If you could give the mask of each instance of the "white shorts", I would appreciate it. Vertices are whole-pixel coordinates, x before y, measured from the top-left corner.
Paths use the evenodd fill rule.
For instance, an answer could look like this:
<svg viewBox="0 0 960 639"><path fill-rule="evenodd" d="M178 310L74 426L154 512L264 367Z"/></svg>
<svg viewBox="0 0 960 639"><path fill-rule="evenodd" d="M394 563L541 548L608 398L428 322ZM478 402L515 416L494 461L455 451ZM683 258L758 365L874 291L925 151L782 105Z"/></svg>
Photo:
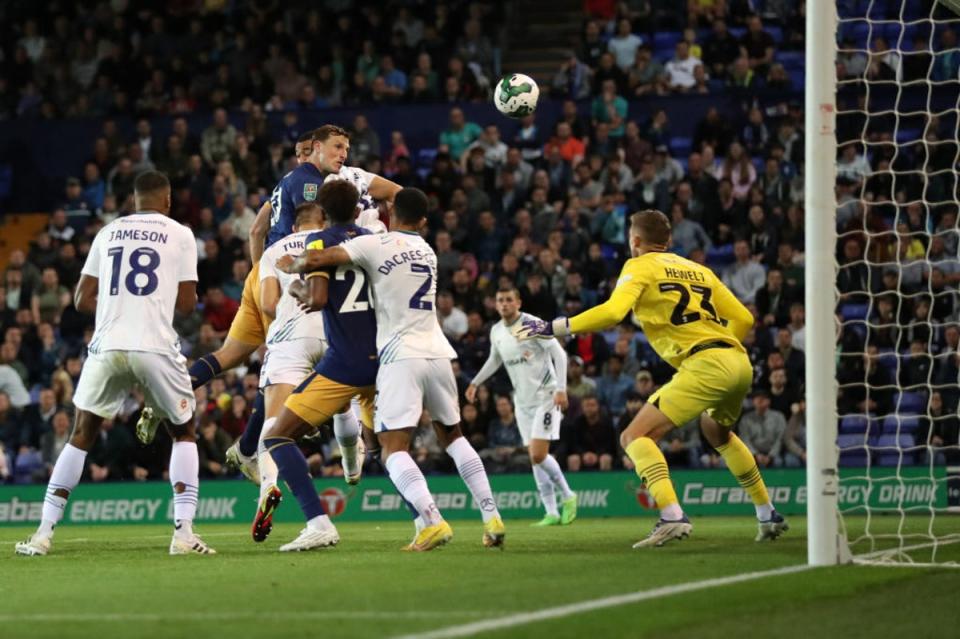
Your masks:
<svg viewBox="0 0 960 639"><path fill-rule="evenodd" d="M186 360L181 354L176 356L150 352L130 351L107 351L100 353L90 353L83 366L73 400L76 407L107 419L114 418L135 385L139 385L144 393L146 405L154 409L160 417L168 420L175 425L184 424L190 420L195 410L195 398L186 364Z"/></svg>
<svg viewBox="0 0 960 639"><path fill-rule="evenodd" d="M312 371L314 366L322 357L326 350L326 341L319 338L301 338L268 345L261 370L259 384L261 389L271 385L278 384L299 385Z"/></svg>
<svg viewBox="0 0 960 639"><path fill-rule="evenodd" d="M559 439L562 414L560 408L555 405L552 400L538 405L524 406L517 405L515 412L517 423L524 445L529 445L531 439L537 439L551 441Z"/></svg>
<svg viewBox="0 0 960 639"><path fill-rule="evenodd" d="M432 420L447 426L459 425L460 417L457 388L450 359L403 359L380 366L376 381L377 393L375 407L375 432L416 427L424 408L429 411Z"/></svg>

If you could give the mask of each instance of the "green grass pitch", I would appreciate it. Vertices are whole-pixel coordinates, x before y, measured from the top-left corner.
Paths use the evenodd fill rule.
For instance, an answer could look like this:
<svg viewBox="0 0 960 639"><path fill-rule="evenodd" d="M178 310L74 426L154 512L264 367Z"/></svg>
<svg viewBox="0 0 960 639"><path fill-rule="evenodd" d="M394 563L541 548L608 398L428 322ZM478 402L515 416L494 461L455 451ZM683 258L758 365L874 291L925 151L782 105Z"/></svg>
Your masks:
<svg viewBox="0 0 960 639"><path fill-rule="evenodd" d="M334 549L298 554L279 554L275 549L297 533L297 525L278 525L266 544L252 544L245 529L235 525L203 526L197 529L220 553L215 556L170 557L166 553L171 529L160 526L61 526L52 552L48 557L14 557L12 544L32 531L25 528L0 528L0 635L6 639L86 637L391 637L418 633L620 594L805 563L805 522L797 517L788 536L772 544L754 544L755 522L749 518L698 518L692 539L658 549L632 550L630 546L653 523L644 518L580 520L564 528L531 529L528 521L510 521L505 551L482 549L480 521L456 522L454 542L439 551L419 555L398 551L411 532L410 524L340 524L341 544ZM950 635L960 621L960 570L845 566L770 577L545 620L477 635L487 637L595 638L676 637L929 637ZM940 518L941 525L960 532L960 518ZM873 526L895 527L893 518Z"/></svg>

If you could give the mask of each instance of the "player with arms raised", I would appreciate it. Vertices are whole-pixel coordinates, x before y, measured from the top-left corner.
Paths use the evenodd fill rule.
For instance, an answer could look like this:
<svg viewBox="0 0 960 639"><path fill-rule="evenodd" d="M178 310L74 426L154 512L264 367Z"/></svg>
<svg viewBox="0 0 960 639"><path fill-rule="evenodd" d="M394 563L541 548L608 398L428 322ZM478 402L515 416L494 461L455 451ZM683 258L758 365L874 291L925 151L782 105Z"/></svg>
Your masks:
<svg viewBox="0 0 960 639"><path fill-rule="evenodd" d="M519 292L514 286L499 289L496 295L496 308L502 319L491 328L490 335L491 348L489 357L465 391L466 399L473 404L479 386L492 376L504 364L513 386L517 423L522 439L528 450L535 479L546 514L544 518L533 526L550 526L570 523L576 518L577 496L570 488L557 461L549 452L550 442L559 439L562 411L567 408L568 400L566 390L567 354L556 339L520 342L510 331L518 322L538 320L535 316L520 312L521 302ZM560 490L563 508L562 515L556 506L556 490Z"/></svg>
<svg viewBox="0 0 960 639"><path fill-rule="evenodd" d="M570 318L562 317L550 322L527 319L515 329L519 338L561 336L599 331L617 325L631 309L656 352L678 371L671 380L652 395L621 436L621 443L660 509L661 517L650 534L633 547L657 546L688 536L693 528L679 505L664 456L656 442L671 429L701 416L701 430L753 501L759 523L757 540L774 539L789 528L785 520L774 509L752 453L732 431L752 382L753 369L741 342L755 322L751 313L733 295L710 269L667 251L671 240L671 224L662 212L649 210L632 214L629 239L632 258L627 261L608 302Z"/></svg>
<svg viewBox="0 0 960 639"><path fill-rule="evenodd" d="M15 546L18 555L45 555L49 551L55 525L62 519L68 497L80 481L87 453L97 441L102 421L114 418L136 384L143 388L147 405L170 423L173 441L168 474L173 487L175 530L169 549L170 555L215 553L191 529L197 505L199 464L194 425L195 400L178 337L172 325L175 310L183 315L192 312L196 306L197 262L196 241L190 229L168 218L171 203L170 182L161 172L148 171L137 176L134 186L136 213L115 220L101 230L94 239L77 288L75 302L78 312L96 312L96 327L73 400L78 410L73 433L56 462L46 492L39 529L30 539Z"/></svg>
<svg viewBox="0 0 960 639"><path fill-rule="evenodd" d="M377 342L380 364L376 380L377 396L375 426L387 471L403 498L416 509L424 525L409 548L421 551L430 550L452 539L452 531L439 512L422 473L408 452L412 435L424 408L431 414L440 442L451 456L480 509L484 522L483 545L501 548L506 534L482 462L459 428L460 419L456 383L450 362L456 355L440 328L434 309L436 290L436 255L418 232L426 221L427 199L423 191L406 187L397 194L391 219L391 231L385 234L364 236L322 251L308 250L295 259L286 256L277 267L292 272L310 272L324 268L352 265L362 268L371 284L376 302Z"/></svg>

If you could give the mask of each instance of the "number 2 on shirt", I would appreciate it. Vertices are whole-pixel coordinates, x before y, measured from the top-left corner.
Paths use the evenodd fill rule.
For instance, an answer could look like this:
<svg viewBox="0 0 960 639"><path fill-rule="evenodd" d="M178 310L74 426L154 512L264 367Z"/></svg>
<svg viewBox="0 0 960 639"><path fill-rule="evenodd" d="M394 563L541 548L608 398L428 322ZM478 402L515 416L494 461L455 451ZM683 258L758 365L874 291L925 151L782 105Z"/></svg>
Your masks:
<svg viewBox="0 0 960 639"><path fill-rule="evenodd" d="M431 268L427 265L416 263L411 263L410 268L412 273L426 274L426 280L418 289L410 299L409 305L410 309L432 311L433 309L433 302L424 298L429 295L433 281L433 276Z"/></svg>

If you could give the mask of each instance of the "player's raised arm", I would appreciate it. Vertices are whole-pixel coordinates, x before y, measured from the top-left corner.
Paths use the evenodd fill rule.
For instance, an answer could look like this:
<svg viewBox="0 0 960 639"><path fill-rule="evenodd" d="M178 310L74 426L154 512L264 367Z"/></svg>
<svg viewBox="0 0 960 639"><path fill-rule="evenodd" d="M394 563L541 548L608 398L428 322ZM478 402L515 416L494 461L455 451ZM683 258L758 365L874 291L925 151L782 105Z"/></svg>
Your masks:
<svg viewBox="0 0 960 639"><path fill-rule="evenodd" d="M600 331L618 324L636 304L644 289L644 284L634 260L629 260L624 266L616 286L609 299L602 304L570 318L559 317L551 322L540 320L525 320L513 330L518 339L527 339L532 337L545 338Z"/></svg>
<svg viewBox="0 0 960 639"><path fill-rule="evenodd" d="M257 214L248 235L250 249L251 259L254 263L259 262L264 252L266 239L270 226L270 217L272 213L272 205L268 199L261 207Z"/></svg>
<svg viewBox="0 0 960 639"><path fill-rule="evenodd" d="M716 278L713 297L717 315L727 321L727 327L741 343L754 325L754 318L752 314L732 293L720 279Z"/></svg>
<svg viewBox="0 0 960 639"><path fill-rule="evenodd" d="M329 267L351 264L352 262L349 254L340 245L322 250L308 249L295 258L290 255L284 255L276 261L276 268L285 273L308 273Z"/></svg>
<svg viewBox="0 0 960 639"><path fill-rule="evenodd" d="M396 195L402 188L400 185L380 176L374 176L371 181L368 190L369 195L376 200L382 200L392 203Z"/></svg>

